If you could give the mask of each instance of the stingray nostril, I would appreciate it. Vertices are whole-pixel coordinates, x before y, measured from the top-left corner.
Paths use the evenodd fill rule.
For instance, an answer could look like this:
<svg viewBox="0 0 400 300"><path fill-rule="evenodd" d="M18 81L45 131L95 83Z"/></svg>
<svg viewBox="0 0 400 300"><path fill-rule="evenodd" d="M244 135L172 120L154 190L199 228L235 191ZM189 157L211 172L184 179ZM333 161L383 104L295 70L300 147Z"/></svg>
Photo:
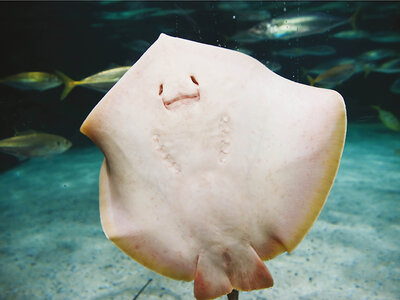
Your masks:
<svg viewBox="0 0 400 300"><path fill-rule="evenodd" d="M163 91L163 84L160 84L159 91L159 95L161 95Z"/></svg>
<svg viewBox="0 0 400 300"><path fill-rule="evenodd" d="M193 75L191 76L190 77L193 83L197 84L195 85L199 85L199 84L195 77Z"/></svg>

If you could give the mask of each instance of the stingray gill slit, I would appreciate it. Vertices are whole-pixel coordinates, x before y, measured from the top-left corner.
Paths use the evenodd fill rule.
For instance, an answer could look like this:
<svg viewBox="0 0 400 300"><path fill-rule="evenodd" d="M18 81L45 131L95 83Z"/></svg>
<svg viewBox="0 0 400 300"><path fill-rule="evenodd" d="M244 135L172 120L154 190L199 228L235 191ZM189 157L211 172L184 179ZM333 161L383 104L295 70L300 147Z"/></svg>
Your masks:
<svg viewBox="0 0 400 300"><path fill-rule="evenodd" d="M190 77L191 81L195 84L195 89L194 87L193 92L187 93L183 93L179 91L177 91L176 96L172 98L168 98L163 96L162 95L164 90L164 85L160 83L159 90L159 96L162 96L162 98L163 103L166 109L171 110L175 109L182 105L186 105L194 103L200 100L199 84L195 76L191 75Z"/></svg>

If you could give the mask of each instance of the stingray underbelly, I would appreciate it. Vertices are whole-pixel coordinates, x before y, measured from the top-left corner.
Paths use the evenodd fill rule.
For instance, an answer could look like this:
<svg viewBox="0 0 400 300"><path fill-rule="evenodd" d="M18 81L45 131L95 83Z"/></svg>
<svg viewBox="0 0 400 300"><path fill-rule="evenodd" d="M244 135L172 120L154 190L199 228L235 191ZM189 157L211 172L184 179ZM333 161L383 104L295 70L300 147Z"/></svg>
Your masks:
<svg viewBox="0 0 400 300"><path fill-rule="evenodd" d="M100 181L100 204L103 229L110 240L131 257L150 269L172 278L190 281L195 279L195 294L197 299L209 299L229 292L233 287L240 290L248 290L272 286L272 279L251 240L253 236L264 236L263 228L252 220L246 219L250 214L244 212L256 208L252 207L246 176L248 166L241 156L240 146L246 141L235 141L234 128L230 116L223 113L207 120L194 120L186 126L159 127L152 131L149 140L151 151L143 154L146 158L147 168L136 167L130 178L108 173L112 169L117 170L122 168L102 168Z"/></svg>
<svg viewBox="0 0 400 300"><path fill-rule="evenodd" d="M229 157L232 151L232 146L235 141L232 133L233 129L233 125L230 117L228 113L218 113L214 117L206 118L196 115L197 114L187 116L187 119L183 121L179 119L172 122L161 122L166 124L152 130L150 140L155 165L160 164L160 168L165 167L169 168L175 173L196 171L210 168L227 163Z"/></svg>
<svg viewBox="0 0 400 300"><path fill-rule="evenodd" d="M244 183L239 182L240 176L230 176L219 169L180 177L179 181L172 182L170 187L162 192L154 192L160 188L154 187L147 191L139 190L144 187L139 184L135 193L129 195L123 191L114 192L115 185L111 184L107 168L103 166L100 181L100 201L102 225L107 237L127 254L150 269L172 278L190 281L195 279L195 294L198 299L209 299L228 292L232 289L249 290L272 286L272 278L250 241L254 230L252 221L245 218L243 212L248 206L246 199L248 195L241 194Z"/></svg>

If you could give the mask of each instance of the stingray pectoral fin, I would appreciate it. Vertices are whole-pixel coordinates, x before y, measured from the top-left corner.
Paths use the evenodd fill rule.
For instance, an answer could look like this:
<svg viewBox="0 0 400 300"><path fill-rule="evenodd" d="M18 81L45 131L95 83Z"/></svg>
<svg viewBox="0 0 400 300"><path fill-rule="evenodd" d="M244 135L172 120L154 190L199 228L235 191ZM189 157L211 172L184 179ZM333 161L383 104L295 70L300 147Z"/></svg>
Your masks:
<svg viewBox="0 0 400 300"><path fill-rule="evenodd" d="M154 219L153 210L148 213L149 219L143 218L138 221L138 218L134 218L126 207L126 203L122 201L120 193L115 187L108 162L104 159L100 172L99 186L100 212L102 228L107 238L111 241L126 254L148 268L165 276L179 280L192 281L195 273L195 255L191 255L179 235L174 231L163 230L167 227L162 227L158 230L153 229L153 225L157 223ZM151 198L149 197L144 196L145 199ZM164 221L161 225L165 226Z"/></svg>
<svg viewBox="0 0 400 300"><path fill-rule="evenodd" d="M276 186L281 191L271 203L276 214L271 217L274 221L269 229L289 253L298 245L310 229L317 218L323 207L330 191L339 166L339 162L342 154L346 132L346 113L343 99L337 92L327 91L321 97L325 110L321 116L314 115L304 115L310 120L307 125L311 128L306 132L312 132L304 141L300 139L295 143L295 148L302 152L301 157L282 167L274 173Z"/></svg>

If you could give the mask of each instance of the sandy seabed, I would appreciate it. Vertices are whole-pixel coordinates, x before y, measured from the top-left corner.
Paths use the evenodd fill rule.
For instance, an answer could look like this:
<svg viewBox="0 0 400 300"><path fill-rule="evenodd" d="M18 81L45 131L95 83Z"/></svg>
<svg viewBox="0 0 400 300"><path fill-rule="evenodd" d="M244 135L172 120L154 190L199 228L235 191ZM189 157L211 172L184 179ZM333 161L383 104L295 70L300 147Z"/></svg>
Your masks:
<svg viewBox="0 0 400 300"><path fill-rule="evenodd" d="M37 159L24 162L17 167L0 175L0 299L132 299L138 291L149 279L154 279L137 300L170 299L193 299L193 283L181 282L166 278L154 273L132 260L106 239L101 229L98 206L98 176L103 154L95 147L90 148L71 150L61 155L47 159ZM301 244L290 254L284 254L266 263L275 281L274 287L270 289L240 293L240 299L273 300L322 299L400 299L400 134L392 132L378 124L350 124L344 153L338 175L328 200L318 220Z"/></svg>

